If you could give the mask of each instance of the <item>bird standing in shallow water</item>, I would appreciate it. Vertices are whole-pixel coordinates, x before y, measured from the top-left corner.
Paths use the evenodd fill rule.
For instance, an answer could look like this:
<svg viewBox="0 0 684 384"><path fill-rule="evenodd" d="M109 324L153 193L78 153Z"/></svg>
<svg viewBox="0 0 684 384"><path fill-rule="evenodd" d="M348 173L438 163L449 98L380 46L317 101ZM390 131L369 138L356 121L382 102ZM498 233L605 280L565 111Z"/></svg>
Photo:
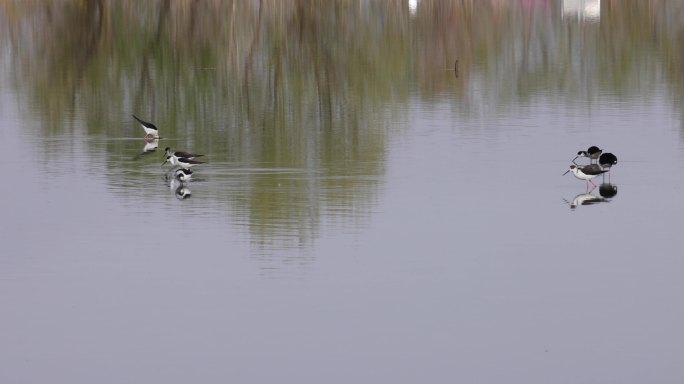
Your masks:
<svg viewBox="0 0 684 384"><path fill-rule="evenodd" d="M590 163L594 162L593 161L598 159L602 152L602 149L601 149L596 146L590 146L587 151L579 151L576 157L572 160L573 164L577 158L582 157L586 157L590 159Z"/></svg>
<svg viewBox="0 0 684 384"><path fill-rule="evenodd" d="M205 163L203 162L191 159L184 158L182 157L178 158L174 156L166 156L166 160L160 165L162 166L168 162L169 162L174 165L178 166L185 169L188 169L194 165L203 164Z"/></svg>
<svg viewBox="0 0 684 384"><path fill-rule="evenodd" d="M598 160L598 164L600 165L602 169L607 169L608 171L609 183L610 181L610 170L614 164L615 165L616 165L618 161L616 156L614 154L610 153L602 153Z"/></svg>
<svg viewBox="0 0 684 384"><path fill-rule="evenodd" d="M201 157L205 155L199 154L194 154L182 151L172 151L170 147L166 147L165 150L165 156L173 156L177 158L180 158L193 159L197 157Z"/></svg>
<svg viewBox="0 0 684 384"><path fill-rule="evenodd" d="M601 168L598 164L594 164L583 166L578 166L573 164L563 175L567 174L568 172L572 172L575 177L579 179L587 181L587 187L590 182L595 188L597 186L590 180L595 177L608 171Z"/></svg>
<svg viewBox="0 0 684 384"><path fill-rule="evenodd" d="M141 125L144 130L146 134L144 137L145 140L158 139L159 139L159 136L157 127L153 124L149 122L146 122L140 119L136 116L132 115Z"/></svg>

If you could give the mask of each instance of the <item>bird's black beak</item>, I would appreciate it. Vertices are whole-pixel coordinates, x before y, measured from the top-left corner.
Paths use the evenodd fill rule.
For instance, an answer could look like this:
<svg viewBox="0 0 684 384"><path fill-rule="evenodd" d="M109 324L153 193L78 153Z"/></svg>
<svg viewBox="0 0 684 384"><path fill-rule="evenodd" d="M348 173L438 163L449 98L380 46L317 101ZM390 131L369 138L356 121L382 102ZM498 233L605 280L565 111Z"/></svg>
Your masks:
<svg viewBox="0 0 684 384"><path fill-rule="evenodd" d="M562 176L566 175L569 171L570 172L569 168L567 171L566 169L566 172L562 174Z"/></svg>

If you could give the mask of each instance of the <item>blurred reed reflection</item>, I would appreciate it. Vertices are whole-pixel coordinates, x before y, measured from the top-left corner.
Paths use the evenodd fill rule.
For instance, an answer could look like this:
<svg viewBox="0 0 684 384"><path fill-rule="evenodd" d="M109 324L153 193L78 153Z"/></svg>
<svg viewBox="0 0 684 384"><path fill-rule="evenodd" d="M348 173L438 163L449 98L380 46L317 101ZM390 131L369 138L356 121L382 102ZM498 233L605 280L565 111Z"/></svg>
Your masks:
<svg viewBox="0 0 684 384"><path fill-rule="evenodd" d="M120 136L122 126L130 124L125 111L138 111L164 128L171 138L187 134L197 144L209 145L218 138L253 147L272 146L285 135L291 143L325 127L325 139L345 138L366 130L364 125L405 109L392 103L406 103L412 79L423 97L431 99L441 94L456 98L463 112L477 113L491 102L500 105L538 93L569 95L581 100L601 89L619 94L664 76L671 76L673 89L681 95L684 82L681 69L684 57L677 43L684 27L684 3L676 1L628 1L614 2L532 0L516 2L488 1L350 2L268 1L227 3L220 1L179 2L166 0L147 2L90 0L47 2L14 0L0 2L3 38L16 87L40 110L45 133L59 133L71 125L78 111L84 119L83 127L88 133ZM565 15L575 12L600 13L600 23L582 23ZM458 59L459 78L445 78L443 69L452 69ZM480 96L469 92L474 82L478 82ZM654 68L652 63L663 63L663 68Z"/></svg>

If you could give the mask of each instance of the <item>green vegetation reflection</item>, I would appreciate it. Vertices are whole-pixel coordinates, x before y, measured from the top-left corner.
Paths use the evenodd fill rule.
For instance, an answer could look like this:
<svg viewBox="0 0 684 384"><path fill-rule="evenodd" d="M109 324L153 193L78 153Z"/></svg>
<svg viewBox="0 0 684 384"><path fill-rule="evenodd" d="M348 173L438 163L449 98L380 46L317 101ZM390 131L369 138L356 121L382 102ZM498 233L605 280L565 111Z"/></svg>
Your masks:
<svg viewBox="0 0 684 384"><path fill-rule="evenodd" d="M353 218L370 211L383 180L389 140L402 131L393 127L405 124L412 96L426 101L449 100L459 118L467 119L540 97L562 97L568 102L584 103L602 93L626 98L665 77L677 100L682 100L684 56L679 46L684 29L684 2L672 1L629 0L600 3L600 20L581 20L565 15L565 1L418 1L414 10L407 2L311 1L203 1L12 0L0 2L0 42L7 57L0 65L8 68L17 91L37 113L26 113L41 120L39 134L51 137L77 134L92 138L142 137L142 133L131 117L132 112L159 125L163 137L174 139L170 146L208 153L216 178L232 191L213 190L206 194L246 223L262 239L293 236L301 242L313 238L325 215L344 213ZM152 160L130 161L130 141L105 139L101 145L88 146L92 157L101 157L111 184L121 183L122 170L143 179ZM155 192L133 186L119 193L145 196ZM223 164L233 179L216 171Z"/></svg>

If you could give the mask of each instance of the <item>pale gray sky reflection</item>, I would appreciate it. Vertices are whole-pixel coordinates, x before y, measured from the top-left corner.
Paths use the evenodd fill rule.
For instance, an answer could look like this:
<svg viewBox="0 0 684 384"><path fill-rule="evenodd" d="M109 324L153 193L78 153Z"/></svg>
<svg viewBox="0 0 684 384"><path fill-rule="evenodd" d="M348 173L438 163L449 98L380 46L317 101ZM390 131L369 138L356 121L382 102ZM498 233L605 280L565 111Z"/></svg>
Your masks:
<svg viewBox="0 0 684 384"><path fill-rule="evenodd" d="M567 383L681 383L684 379L681 295L684 290L680 238L684 159L681 109L684 60L681 49L684 3L672 1L599 2L600 19L589 22L596 2L581 2L590 13L571 18L568 1L420 2L234 2L13 2L0 4L0 151L3 155L3 197L0 201L0 383L364 383L368 382ZM563 174L578 151L595 145L617 155L619 162L592 192L585 181ZM161 167L164 147L206 154L186 184L168 180L170 166ZM132 113L159 126L162 140L146 144ZM448 70L459 59L459 76Z"/></svg>

